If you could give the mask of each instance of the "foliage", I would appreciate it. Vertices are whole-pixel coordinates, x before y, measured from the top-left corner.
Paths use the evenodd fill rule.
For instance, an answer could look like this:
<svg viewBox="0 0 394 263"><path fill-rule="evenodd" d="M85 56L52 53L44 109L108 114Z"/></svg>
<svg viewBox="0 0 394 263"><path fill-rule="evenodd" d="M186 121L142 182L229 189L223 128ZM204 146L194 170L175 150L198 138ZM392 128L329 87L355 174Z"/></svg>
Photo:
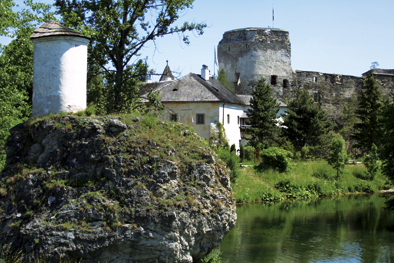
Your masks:
<svg viewBox="0 0 394 263"><path fill-rule="evenodd" d="M345 149L345 142L341 135L337 134L332 140L330 148L330 153L328 159L327 159L329 164L337 171L337 178L339 178L340 174L342 174L347 159L347 155Z"/></svg>
<svg viewBox="0 0 394 263"><path fill-rule="evenodd" d="M242 143L240 146L240 153L239 158L240 156L240 161L243 162L245 158L245 148Z"/></svg>
<svg viewBox="0 0 394 263"><path fill-rule="evenodd" d="M224 148L226 149L217 148L217 153L219 158L226 163L227 168L231 170L230 177L232 182L234 183L239 175L239 171L240 163L239 157L237 156L235 152L230 152L228 149Z"/></svg>
<svg viewBox="0 0 394 263"><path fill-rule="evenodd" d="M88 68L89 94L90 103L99 104L99 107L109 113L114 112L127 112L133 109L138 100L139 91L138 86L145 80L147 72L147 62L138 59L139 53L146 44L164 36L176 33L181 34L185 43L189 44L189 39L185 32L192 31L202 34L206 25L186 22L182 24L177 23L183 11L192 7L193 0L143 0L125 0L121 1L113 0L100 0L96 1L82 0L56 0L57 13L61 15L65 26L72 27L91 38L89 49Z"/></svg>
<svg viewBox="0 0 394 263"><path fill-rule="evenodd" d="M235 153L236 153L236 148L235 144L232 144L230 148L230 152Z"/></svg>
<svg viewBox="0 0 394 263"><path fill-rule="evenodd" d="M245 203L257 201L267 201L280 200L286 198L295 198L300 199L313 198L321 196L326 196L362 192L367 193L376 192L387 186L387 178L378 172L374 178L359 178L358 175L366 175L368 172L363 164L351 165L346 165L340 178L336 178L336 171L325 161L302 162L292 163L290 172L282 173L273 169L266 169L262 170L257 166L249 165L240 169L240 173L236 182L232 184L235 199L239 203Z"/></svg>
<svg viewBox="0 0 394 263"><path fill-rule="evenodd" d="M380 152L380 157L382 161L382 172L389 178L394 182L394 120L393 115L394 117L394 103L390 102L392 103L388 103L384 106L383 115L383 134Z"/></svg>
<svg viewBox="0 0 394 263"><path fill-rule="evenodd" d="M222 254L220 250L218 249L213 249L208 255L199 261L199 263L220 263L222 259L221 254Z"/></svg>
<svg viewBox="0 0 394 263"><path fill-rule="evenodd" d="M280 130L278 126L277 115L279 111L279 104L276 99L272 97L272 91L270 85L266 83L266 79L262 78L258 82L256 87L252 93L252 97L250 101L250 107L247 111L247 115L250 119L251 127L245 131L252 136L249 138L249 144L257 148L263 149L273 145L276 140Z"/></svg>
<svg viewBox="0 0 394 263"><path fill-rule="evenodd" d="M280 172L284 172L289 170L289 165L292 157L293 157L292 153L283 149L276 147L272 147L265 149L261 154L264 165L265 165L271 168L276 169Z"/></svg>
<svg viewBox="0 0 394 263"><path fill-rule="evenodd" d="M339 132L341 134L345 141L347 145L346 146L348 152L351 153L350 152L354 155L356 155L356 150L354 146L355 142L354 138L351 136L353 135L355 131L354 129L354 125L359 121L356 115L356 111L358 106L357 98L357 94L353 94L350 100L343 105L342 122L343 125Z"/></svg>
<svg viewBox="0 0 394 263"><path fill-rule="evenodd" d="M382 126L382 113L383 105L381 101L381 95L380 88L373 75L372 69L367 75L362 88L362 91L358 109L356 111L357 118L361 121L354 125L355 132L353 137L357 142L356 146L360 149L365 153L369 153L372 148L372 144L379 146L379 141L383 133Z"/></svg>
<svg viewBox="0 0 394 263"><path fill-rule="evenodd" d="M304 146L308 146L311 154L316 157L323 157L327 152L330 139L331 139L329 134L333 126L326 113L318 107L314 105L314 101L311 99L307 90L297 91L297 95L295 99L288 103L287 113L284 117L283 129L282 129L284 137L293 144L296 152L301 151Z"/></svg>
<svg viewBox="0 0 394 263"><path fill-rule="evenodd" d="M0 35L3 35L16 38L6 46L0 46L0 117L0 170L2 170L5 159L5 151L4 147L6 139L9 135L9 129L28 118L31 114L31 109L33 82L33 46L30 37L37 24L54 17L50 13L50 6L43 4L35 4L30 1L25 1L26 8L14 13L11 8L15 6L14 1L7 0L0 3Z"/></svg>
<svg viewBox="0 0 394 263"><path fill-rule="evenodd" d="M377 173L379 172L380 168L380 163L378 155L378 149L376 145L374 144L372 144L371 150L369 154L364 160L364 164L366 167L371 178L374 178Z"/></svg>
<svg viewBox="0 0 394 263"><path fill-rule="evenodd" d="M228 82L227 77L227 76L224 69L222 69L224 68L220 69L217 80L219 80L224 86L228 88L228 89L233 91L233 90L230 83Z"/></svg>
<svg viewBox="0 0 394 263"><path fill-rule="evenodd" d="M252 146L246 146L244 149L244 159L248 161L250 161L254 160L255 156L255 152L256 152L255 148Z"/></svg>

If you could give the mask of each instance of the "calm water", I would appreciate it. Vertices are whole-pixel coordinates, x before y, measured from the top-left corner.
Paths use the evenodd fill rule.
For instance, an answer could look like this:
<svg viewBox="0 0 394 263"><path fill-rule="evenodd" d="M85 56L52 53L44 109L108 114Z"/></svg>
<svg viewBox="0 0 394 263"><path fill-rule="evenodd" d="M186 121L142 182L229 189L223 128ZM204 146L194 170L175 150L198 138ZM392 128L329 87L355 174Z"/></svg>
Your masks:
<svg viewBox="0 0 394 263"><path fill-rule="evenodd" d="M243 263L268 262L394 262L394 213L384 208L385 197L381 196L350 196L346 197L321 199L310 201L302 201L284 202L270 205L262 204L245 205L237 207L238 220L236 225L227 235L219 248L223 253L223 262L239 262Z"/></svg>

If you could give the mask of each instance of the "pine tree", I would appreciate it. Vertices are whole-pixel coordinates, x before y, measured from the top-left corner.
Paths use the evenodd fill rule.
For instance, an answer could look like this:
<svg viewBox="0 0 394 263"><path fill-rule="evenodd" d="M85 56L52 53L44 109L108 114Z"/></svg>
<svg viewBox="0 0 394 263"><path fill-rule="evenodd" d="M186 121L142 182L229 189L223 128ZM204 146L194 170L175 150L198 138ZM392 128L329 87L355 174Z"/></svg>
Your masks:
<svg viewBox="0 0 394 263"><path fill-rule="evenodd" d="M307 146L311 154L316 157L319 157L327 153L331 138L329 134L332 129L333 125L331 121L329 121L327 114L317 106L314 105L314 102L309 95L307 90L302 91L298 91L295 99L288 104L287 113L284 117L283 130L282 128L283 134L294 146L296 151L301 151L303 147Z"/></svg>
<svg viewBox="0 0 394 263"><path fill-rule="evenodd" d="M359 107L356 111L356 114L360 122L354 125L355 131L353 138L357 141L356 146L364 152L370 153L373 144L377 145L379 149L379 141L383 133L382 126L382 108L381 95L380 88L373 75L373 71L369 71L363 85L362 90L361 98L359 103Z"/></svg>
<svg viewBox="0 0 394 263"><path fill-rule="evenodd" d="M276 99L272 97L272 91L270 85L267 84L265 79L263 78L258 81L256 88L252 91L252 97L250 101L250 107L247 111L247 115L250 119L251 127L247 131L251 136L249 143L256 148L264 149L274 144L275 139L278 135L280 131L279 126L278 128L277 114L279 110L279 104Z"/></svg>
<svg viewBox="0 0 394 263"><path fill-rule="evenodd" d="M380 157L382 161L382 170L385 175L393 181L394 181L394 117L393 119L394 113L394 103L388 103L384 106L383 113L383 134L381 142Z"/></svg>

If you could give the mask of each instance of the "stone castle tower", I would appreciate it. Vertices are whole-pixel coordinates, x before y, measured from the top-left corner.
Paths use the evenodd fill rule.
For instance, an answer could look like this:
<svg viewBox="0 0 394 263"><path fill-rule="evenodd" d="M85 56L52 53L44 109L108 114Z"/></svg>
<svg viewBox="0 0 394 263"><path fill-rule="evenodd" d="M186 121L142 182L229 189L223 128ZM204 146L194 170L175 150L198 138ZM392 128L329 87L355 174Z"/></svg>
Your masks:
<svg viewBox="0 0 394 263"><path fill-rule="evenodd" d="M283 93L283 89L290 87L293 76L293 72L291 66L291 47L288 32L284 30L271 28L246 28L228 31L223 34L223 38L218 45L218 54L219 68L225 70L228 79L237 93L246 94L250 94L259 79L263 77L268 81L277 97L281 97Z"/></svg>
<svg viewBox="0 0 394 263"><path fill-rule="evenodd" d="M76 112L86 109L87 93L86 95L87 72L87 46L90 39L81 34L58 23L50 21L45 23L35 31L30 37L34 45L34 60L33 64L34 68L33 79L33 101L32 116L36 117L63 112Z"/></svg>

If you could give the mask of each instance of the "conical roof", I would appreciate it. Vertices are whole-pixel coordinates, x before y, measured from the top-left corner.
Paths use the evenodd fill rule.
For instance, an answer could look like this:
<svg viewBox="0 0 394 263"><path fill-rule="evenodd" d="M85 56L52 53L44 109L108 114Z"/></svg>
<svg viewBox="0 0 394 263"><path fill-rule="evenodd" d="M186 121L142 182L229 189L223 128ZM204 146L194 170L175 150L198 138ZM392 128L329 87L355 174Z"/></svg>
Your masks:
<svg viewBox="0 0 394 263"><path fill-rule="evenodd" d="M175 79L171 71L169 66L167 65L169 64L167 64L159 81L164 81L169 79L173 80Z"/></svg>
<svg viewBox="0 0 394 263"><path fill-rule="evenodd" d="M34 31L32 35L29 37L32 39L44 37L57 36L74 36L89 39L89 38L78 32L72 29L68 28L61 24L53 21L50 21L46 22Z"/></svg>

